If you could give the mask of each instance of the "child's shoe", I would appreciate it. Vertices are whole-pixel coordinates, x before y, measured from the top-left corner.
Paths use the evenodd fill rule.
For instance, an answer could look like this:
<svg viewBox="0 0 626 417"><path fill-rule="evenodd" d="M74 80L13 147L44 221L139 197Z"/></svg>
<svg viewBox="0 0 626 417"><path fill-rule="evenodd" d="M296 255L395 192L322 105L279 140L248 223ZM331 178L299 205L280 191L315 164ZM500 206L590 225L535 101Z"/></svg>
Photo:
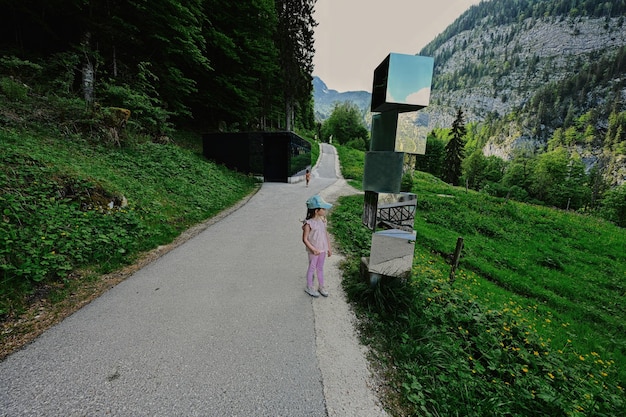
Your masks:
<svg viewBox="0 0 626 417"><path fill-rule="evenodd" d="M313 297L319 297L320 295L320 293L318 291L311 287L306 287L305 290L306 293Z"/></svg>
<svg viewBox="0 0 626 417"><path fill-rule="evenodd" d="M329 294L328 293L325 288L326 287L319 287L319 294L320 294L325 297L328 297Z"/></svg>

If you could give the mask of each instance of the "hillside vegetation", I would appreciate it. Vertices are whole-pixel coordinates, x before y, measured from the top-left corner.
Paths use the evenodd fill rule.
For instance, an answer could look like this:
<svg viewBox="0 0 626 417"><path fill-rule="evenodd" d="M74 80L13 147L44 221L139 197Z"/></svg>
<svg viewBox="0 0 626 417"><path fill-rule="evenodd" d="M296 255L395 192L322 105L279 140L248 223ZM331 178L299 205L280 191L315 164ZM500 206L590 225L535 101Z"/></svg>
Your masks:
<svg viewBox="0 0 626 417"><path fill-rule="evenodd" d="M313 113L310 101L312 88L313 30L316 24L312 17L314 0L262 0L238 2L211 0L153 0L149 2L131 2L64 0L53 2L26 0L18 2L2 2L2 23L0 27L0 92L11 95L24 91L39 92L44 88L51 95L84 99L86 106L119 107L131 110L133 125L154 136L167 135L173 129L190 125L202 130L272 129L277 128L290 130L297 126L313 127Z"/></svg>
<svg viewBox="0 0 626 417"><path fill-rule="evenodd" d="M626 235L615 225L592 217L513 201L451 186L428 174L415 172L413 190L418 197L415 225L417 239L412 276L408 281L391 280L374 287L366 286L358 274L360 257L369 255L371 233L364 227L359 228L364 199L359 196L343 198L331 216L332 231L348 258L344 285L351 299L358 306L364 340L374 349L376 357L390 381L387 404L397 415L530 416L617 416L626 413L624 386L626 379L626 310L622 301L626 291ZM340 150L341 168L347 178L361 178L362 161L353 150ZM465 245L455 281L451 281L449 260L459 236L464 238Z"/></svg>
<svg viewBox="0 0 626 417"><path fill-rule="evenodd" d="M255 179L229 170L205 159L201 154L200 136L193 134L176 133L170 143L154 143L147 137L122 131L123 146L77 134L69 134L65 127L78 121L68 118L64 124L42 122L45 107L30 99L31 112L22 113L14 106L4 108L3 114L13 114L15 127L0 126L0 317L4 324L0 339L4 348L10 345L8 340L33 329L9 326L33 305L43 300L51 308L84 286L96 285L102 275L134 262L147 251L169 243L182 232L231 206L253 191L257 184ZM70 106L57 108L57 112L76 110Z"/></svg>
<svg viewBox="0 0 626 417"><path fill-rule="evenodd" d="M477 144L486 156L494 155L509 161L523 153L540 153L557 144L566 149L573 160L580 159L587 170L596 169L603 180L612 187L626 182L626 76L626 31L624 27L626 4L622 1L585 0L575 1L528 0L500 0L483 2L472 7L419 53L435 57L435 71L430 105L425 111L430 115L432 127L449 127L458 108L462 108L469 122L477 122Z"/></svg>
<svg viewBox="0 0 626 417"><path fill-rule="evenodd" d="M134 262L147 251L168 243L182 232L239 201L256 187L255 180L204 160L200 154L200 131L314 129L311 78L313 50L313 0L296 0L237 2L160 0L131 3L65 0L55 3L27 0L20 2L3 2L0 30L0 310L2 351L19 332L30 332L28 326L43 322L48 308L79 293L84 286L98 285L102 274Z"/></svg>

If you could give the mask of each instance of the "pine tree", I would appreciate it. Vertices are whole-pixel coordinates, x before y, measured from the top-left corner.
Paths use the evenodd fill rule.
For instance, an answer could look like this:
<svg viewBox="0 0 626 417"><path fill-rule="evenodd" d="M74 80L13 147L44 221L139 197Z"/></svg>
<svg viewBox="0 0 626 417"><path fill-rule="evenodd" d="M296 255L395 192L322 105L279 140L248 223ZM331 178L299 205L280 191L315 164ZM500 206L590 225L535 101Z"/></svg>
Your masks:
<svg viewBox="0 0 626 417"><path fill-rule="evenodd" d="M312 92L312 80L314 45L314 28L317 24L313 17L314 5L316 0L276 0L276 8L278 17L277 44L280 56L282 89L284 100L286 123L285 129L289 130L293 129L297 106L309 106Z"/></svg>
<svg viewBox="0 0 626 417"><path fill-rule="evenodd" d="M341 103L336 103L332 113L328 119L322 124L322 137L325 142L332 136L334 141L343 145L352 142L355 144L359 143L363 146L359 149L365 150L368 131L363 122L362 116L357 106L351 102L343 102Z"/></svg>
<svg viewBox="0 0 626 417"><path fill-rule="evenodd" d="M278 51L274 42L277 20L273 1L267 0L251 2L235 2L223 0L213 0L205 3L205 13L210 19L204 30L208 41L208 55L213 71L198 75L201 93L197 96L196 106L198 114L206 114L203 118L210 128L215 128L221 124L229 128L239 128L248 129L252 126L264 127L271 124L273 118L272 109L279 110L282 116L282 95L277 99L275 79L279 78L279 66Z"/></svg>
<svg viewBox="0 0 626 417"><path fill-rule="evenodd" d="M445 148L444 167L444 180L453 185L459 185L459 180L462 173L462 162L464 158L464 137L466 133L466 129L464 123L464 116L462 110L459 108L457 112L457 116L452 125L451 139L450 139Z"/></svg>

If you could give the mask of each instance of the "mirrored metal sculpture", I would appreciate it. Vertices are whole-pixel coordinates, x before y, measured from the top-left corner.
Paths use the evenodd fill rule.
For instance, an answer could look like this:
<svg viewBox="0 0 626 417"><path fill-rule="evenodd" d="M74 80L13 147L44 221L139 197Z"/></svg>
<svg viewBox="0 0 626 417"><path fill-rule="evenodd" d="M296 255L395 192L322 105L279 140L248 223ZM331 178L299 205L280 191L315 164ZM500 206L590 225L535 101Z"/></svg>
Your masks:
<svg viewBox="0 0 626 417"><path fill-rule="evenodd" d="M415 216L417 200L417 195L412 193L401 193L397 194L379 194L377 206L377 227L390 229L390 228L413 232Z"/></svg>
<svg viewBox="0 0 626 417"><path fill-rule="evenodd" d="M370 257L362 259L371 284L385 276L400 277L408 276L411 271L416 234L414 229L417 195L409 193L400 193L404 163L404 153L425 154L429 118L425 115L407 115L429 105L434 62L433 58L420 56L390 53L374 71L371 110L379 113L372 116L372 124L370 149L365 156L363 187L365 191L363 219L363 224L375 232L372 237ZM377 228L388 229L376 232Z"/></svg>
<svg viewBox="0 0 626 417"><path fill-rule="evenodd" d="M428 106L434 65L434 59L430 57L390 53L374 71L371 111L376 112L383 112L391 110L402 112L408 112L415 111Z"/></svg>
<svg viewBox="0 0 626 417"><path fill-rule="evenodd" d="M395 229L388 230L374 233L372 237L372 243L369 264L369 272L391 277L404 277L411 273L415 242L416 235L415 231L408 232Z"/></svg>

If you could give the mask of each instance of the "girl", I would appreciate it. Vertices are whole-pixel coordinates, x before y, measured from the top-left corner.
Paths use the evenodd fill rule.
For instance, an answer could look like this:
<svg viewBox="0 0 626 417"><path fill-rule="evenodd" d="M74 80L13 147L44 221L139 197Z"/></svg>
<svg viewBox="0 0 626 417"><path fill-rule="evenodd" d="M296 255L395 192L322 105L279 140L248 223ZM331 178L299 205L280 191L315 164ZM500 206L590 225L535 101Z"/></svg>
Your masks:
<svg viewBox="0 0 626 417"><path fill-rule="evenodd" d="M319 297L320 294L326 298L328 294L324 286L324 280L323 269L326 256L330 257L332 253L330 245L330 239L326 227L326 212L333 206L325 201L318 195L315 195L307 200L307 216L302 227L303 231L302 240L307 249L309 260L309 265L306 276L307 282L306 292L313 297ZM318 291L313 288L313 275L315 271L318 282Z"/></svg>

